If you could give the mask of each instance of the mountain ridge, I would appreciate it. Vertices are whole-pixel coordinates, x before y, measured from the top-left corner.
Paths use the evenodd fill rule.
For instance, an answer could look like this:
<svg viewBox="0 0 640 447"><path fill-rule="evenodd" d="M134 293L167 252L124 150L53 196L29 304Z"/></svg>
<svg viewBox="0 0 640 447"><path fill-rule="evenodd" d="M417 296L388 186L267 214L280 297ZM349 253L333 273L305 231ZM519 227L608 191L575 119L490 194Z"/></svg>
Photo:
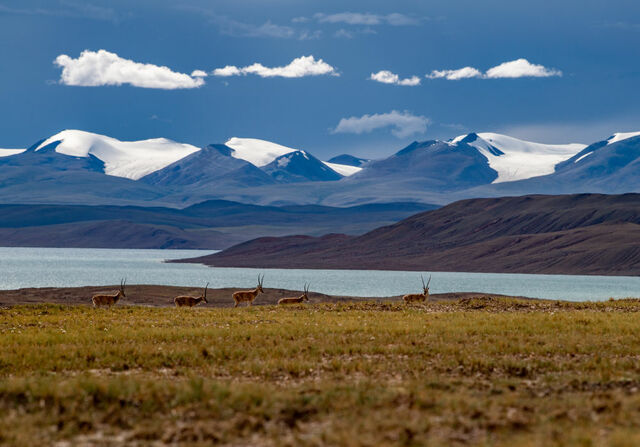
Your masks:
<svg viewBox="0 0 640 447"><path fill-rule="evenodd" d="M470 133L447 140L416 141L383 159L367 160L344 154L337 159L349 164L336 164L331 161L321 161L308 152L257 139L231 138L224 144L212 144L201 148L161 139L126 142L88 132L67 130L40 141L23 152L0 157L0 203L49 203L164 206L183 206L211 199L223 199L262 205L317 204L332 206L351 206L365 203L414 202L445 204L464 198L532 194L596 192L601 193L640 192L640 132L619 133L588 146L575 144L555 145L534 143L494 133ZM152 163L146 162L166 149L166 153Z"/></svg>
<svg viewBox="0 0 640 447"><path fill-rule="evenodd" d="M378 228L360 236L328 235L320 237L300 236L258 238L235 246L216 254L179 262L195 262L218 267L345 269L360 269L518 273L640 275L640 194L608 195L580 194L559 196L529 196L463 200L438 209L417 214L392 225Z"/></svg>

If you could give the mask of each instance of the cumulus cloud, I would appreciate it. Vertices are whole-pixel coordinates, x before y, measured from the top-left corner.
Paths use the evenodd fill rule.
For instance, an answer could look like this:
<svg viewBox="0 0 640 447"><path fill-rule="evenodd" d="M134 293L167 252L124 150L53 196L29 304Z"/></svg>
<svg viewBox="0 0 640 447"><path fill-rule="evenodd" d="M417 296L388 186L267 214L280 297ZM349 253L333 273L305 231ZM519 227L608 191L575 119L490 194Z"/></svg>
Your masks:
<svg viewBox="0 0 640 447"><path fill-rule="evenodd" d="M416 116L407 111L401 112L394 110L388 113L380 114L365 115L358 117L342 118L332 133L351 133L356 134L369 133L375 130L385 128L392 128L391 133L398 138L404 138L416 134L422 134L426 132L427 128L431 121L427 118L423 116Z"/></svg>
<svg viewBox="0 0 640 447"><path fill-rule="evenodd" d="M119 57L118 55L104 50L95 51L84 50L76 60L65 54L61 54L55 59L54 63L62 68L60 83L72 86L104 86L111 85L118 86L124 84L145 88L168 89L166 90L196 88L205 84L201 76L193 76L173 71L167 67L141 63ZM198 69L195 73L201 72Z"/></svg>
<svg viewBox="0 0 640 447"><path fill-rule="evenodd" d="M295 59L285 66L273 67L267 67L259 63L255 63L251 65L243 67L232 66L228 65L222 68L215 69L212 73L215 76L226 77L253 74L263 77L273 77L298 78L307 76L328 75L339 76L335 68L325 62L321 59L316 60L311 54L310 56L303 56Z"/></svg>
<svg viewBox="0 0 640 447"><path fill-rule="evenodd" d="M432 79L442 78L450 80L456 80L472 78L480 78L484 76L480 71L475 68L471 67L465 67L460 69L454 70L435 70L430 74L425 77Z"/></svg>
<svg viewBox="0 0 640 447"><path fill-rule="evenodd" d="M387 70L382 70L378 72L371 74L369 79L378 82L388 84L398 85L403 86L415 86L420 85L420 78L416 76L413 76L409 78L400 79L399 75Z"/></svg>
<svg viewBox="0 0 640 447"><path fill-rule="evenodd" d="M400 26L419 25L421 21L416 18L399 13L393 13L385 15L367 13L345 12L332 14L316 13L313 17L318 23L341 23L349 25L362 25L366 26L385 25ZM302 18L297 18L298 22Z"/></svg>
<svg viewBox="0 0 640 447"><path fill-rule="evenodd" d="M543 77L562 76L562 72L558 70L547 68L541 65L532 64L527 60L523 58L520 59L503 63L486 71L486 78L509 78L532 77Z"/></svg>
<svg viewBox="0 0 640 447"><path fill-rule="evenodd" d="M195 70L191 73L191 77L197 78L200 77L205 77L209 75L204 71L202 70Z"/></svg>
<svg viewBox="0 0 640 447"><path fill-rule="evenodd" d="M512 61L506 62L491 68L484 73L476 68L468 66L460 69L450 70L435 70L425 76L429 79L437 79L441 78L449 80L457 80L473 78L492 79L512 78L535 77L543 77L562 76L562 72L558 70L530 63L527 59L522 58Z"/></svg>

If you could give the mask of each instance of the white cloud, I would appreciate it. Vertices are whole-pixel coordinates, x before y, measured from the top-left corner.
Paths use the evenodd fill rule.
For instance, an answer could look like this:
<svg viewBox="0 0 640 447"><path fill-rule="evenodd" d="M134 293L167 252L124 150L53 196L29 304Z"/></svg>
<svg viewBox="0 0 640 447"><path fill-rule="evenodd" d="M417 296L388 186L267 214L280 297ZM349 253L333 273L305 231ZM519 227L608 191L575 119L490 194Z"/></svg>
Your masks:
<svg viewBox="0 0 640 447"><path fill-rule="evenodd" d="M244 73L238 67L234 66L227 65L227 66L213 70L212 75L220 77L226 77L242 75Z"/></svg>
<svg viewBox="0 0 640 447"><path fill-rule="evenodd" d="M562 76L562 72L558 70L547 68L541 65L532 64L527 60L523 58L520 59L503 63L486 71L486 78L510 78L533 77L541 77Z"/></svg>
<svg viewBox="0 0 640 447"><path fill-rule="evenodd" d="M211 73L215 76L220 76L224 77L253 74L263 77L274 77L297 78L308 76L325 75L330 75L339 76L335 68L325 62L321 59L316 60L313 56L303 56L295 59L285 66L275 67L267 67L259 63L255 63L246 67L227 66L217 69Z"/></svg>
<svg viewBox="0 0 640 447"><path fill-rule="evenodd" d="M205 71L201 70L195 70L191 73L191 77L197 78L200 77L207 77L208 75Z"/></svg>
<svg viewBox="0 0 640 447"><path fill-rule="evenodd" d="M480 71L475 68L471 67L465 67L460 69L454 70L435 70L430 74L425 76L430 79L444 78L448 80L456 80L472 78L479 77L483 77L483 75Z"/></svg>
<svg viewBox="0 0 640 447"><path fill-rule="evenodd" d="M429 79L443 78L449 80L457 80L473 78L492 79L512 78L535 77L543 77L562 76L562 72L558 70L545 67L541 65L532 64L527 60L523 58L512 61L506 62L494 67L488 69L485 74L476 68L468 66L460 69L452 70L435 70L425 76Z"/></svg>
<svg viewBox="0 0 640 447"><path fill-rule="evenodd" d="M412 76L411 78L400 79L398 75L390 71L386 70L382 70L377 73L372 73L369 79L378 82L387 84L391 84L403 86L415 86L420 85L420 78L416 76Z"/></svg>
<svg viewBox="0 0 640 447"><path fill-rule="evenodd" d="M369 133L378 129L392 127L391 133L399 138L404 138L414 134L422 134L426 132L427 128L430 123L430 119L423 116L416 116L407 111L399 112L394 110L389 113L368 115L364 115L360 117L351 117L341 119L336 128L332 130L332 133L351 133L356 134Z"/></svg>
<svg viewBox="0 0 640 447"><path fill-rule="evenodd" d="M167 67L141 63L119 57L118 55L104 50L95 51L84 50L76 60L64 54L60 55L55 59L54 63L62 68L60 83L72 86L100 86L129 84L137 87L163 89L183 89L200 87L205 83L202 77L197 76L193 77L183 73L175 72Z"/></svg>
<svg viewBox="0 0 640 447"><path fill-rule="evenodd" d="M420 20L413 17L398 13L393 13L385 15L366 13L344 12L332 14L317 13L313 17L318 23L342 23L350 25L361 25L370 26L387 24L388 25L397 26L420 25ZM301 17L296 20L300 21Z"/></svg>

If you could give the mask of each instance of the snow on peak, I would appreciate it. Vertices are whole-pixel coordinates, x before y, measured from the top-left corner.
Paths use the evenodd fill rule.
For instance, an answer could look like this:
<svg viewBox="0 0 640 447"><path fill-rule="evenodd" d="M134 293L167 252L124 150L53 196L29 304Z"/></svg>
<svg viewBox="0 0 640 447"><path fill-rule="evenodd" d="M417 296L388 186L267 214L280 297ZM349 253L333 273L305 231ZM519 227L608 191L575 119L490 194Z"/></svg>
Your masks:
<svg viewBox="0 0 640 447"><path fill-rule="evenodd" d="M272 162L279 157L299 150L290 148L278 144L263 140L257 139L233 137L224 144L233 150L231 155L235 158L241 159L249 162L258 167L262 167Z"/></svg>
<svg viewBox="0 0 640 447"><path fill-rule="evenodd" d="M640 132L630 132L626 133L617 133L612 136L608 139L605 141L607 141L607 145L609 145L631 138L638 136L640 136Z"/></svg>
<svg viewBox="0 0 640 447"><path fill-rule="evenodd" d="M347 165L328 162L322 162L328 167L344 177L348 177L360 171L364 168L360 167Z"/></svg>
<svg viewBox="0 0 640 447"><path fill-rule="evenodd" d="M0 158L15 155L17 155L26 151L26 149L1 149L0 147Z"/></svg>
<svg viewBox="0 0 640 447"><path fill-rule="evenodd" d="M497 172L498 176L492 183L500 183L521 180L554 173L557 164L572 157L584 149L586 145L574 143L573 144L553 145L530 142L495 133L480 133L464 135L455 138L449 142L455 144L464 141L478 150L488 161L491 168Z"/></svg>
<svg viewBox="0 0 640 447"><path fill-rule="evenodd" d="M188 144L179 143L163 138L127 142L101 135L78 130L64 130L41 143L35 150L35 152L54 142L60 142L54 150L58 153L75 157L87 157L91 154L105 163L105 174L137 180L169 165L201 149Z"/></svg>

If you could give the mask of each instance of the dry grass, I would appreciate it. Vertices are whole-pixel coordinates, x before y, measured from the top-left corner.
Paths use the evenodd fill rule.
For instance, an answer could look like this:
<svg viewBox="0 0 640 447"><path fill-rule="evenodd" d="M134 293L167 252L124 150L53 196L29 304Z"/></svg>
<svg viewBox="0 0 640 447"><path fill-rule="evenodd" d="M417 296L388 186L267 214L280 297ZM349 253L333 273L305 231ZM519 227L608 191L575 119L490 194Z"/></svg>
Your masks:
<svg viewBox="0 0 640 447"><path fill-rule="evenodd" d="M640 444L640 373L639 300L622 300L591 304L501 299L469 299L407 307L395 303L319 304L281 308L267 306L241 309L117 307L111 310L52 305L18 306L0 311L0 445L212 445L373 445L595 445L631 446Z"/></svg>

